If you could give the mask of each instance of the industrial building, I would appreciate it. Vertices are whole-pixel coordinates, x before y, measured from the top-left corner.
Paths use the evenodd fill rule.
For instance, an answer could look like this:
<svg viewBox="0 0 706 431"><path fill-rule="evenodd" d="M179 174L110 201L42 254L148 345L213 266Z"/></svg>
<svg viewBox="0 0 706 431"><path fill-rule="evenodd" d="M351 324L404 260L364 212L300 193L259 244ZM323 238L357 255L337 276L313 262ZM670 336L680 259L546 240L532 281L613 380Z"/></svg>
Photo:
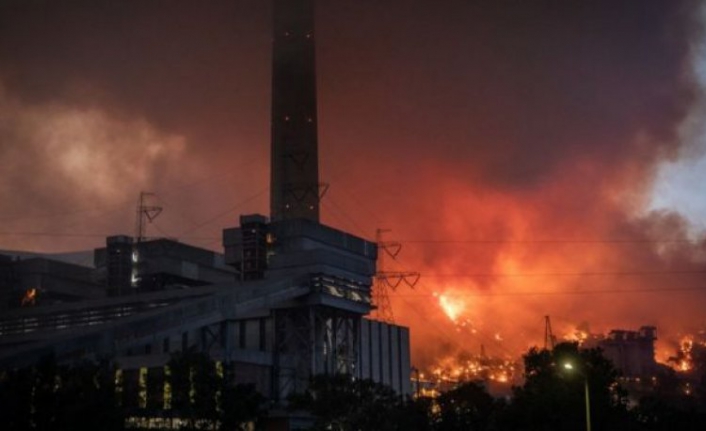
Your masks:
<svg viewBox="0 0 706 431"><path fill-rule="evenodd" d="M653 326L641 326L638 331L626 330L611 330L607 337L598 342L598 345L603 351L604 356L612 361L616 368L620 370L625 377L642 377L654 375L658 369L658 365L655 360L655 350L654 343L656 339L656 328Z"/></svg>
<svg viewBox="0 0 706 431"><path fill-rule="evenodd" d="M62 260L62 256L42 255L36 253L5 251L0 251L0 310L10 309L28 306L46 305L79 301L97 298L104 296L105 292L95 281L96 274L93 268Z"/></svg>
<svg viewBox="0 0 706 431"><path fill-rule="evenodd" d="M238 225L223 230L223 255L166 239L150 240L119 235L107 238L105 247L94 250L94 267L66 267L54 262L35 263L0 257L1 292L25 292L36 284L16 281L23 265L38 265L43 297L56 300L28 304L4 311L0 320L0 368L23 366L36 362L42 355L53 354L59 362L111 358L124 371L123 379L138 379L138 370L160 372L173 352L194 349L208 354L214 359L229 365L237 382L250 383L277 405L291 392L304 390L312 374L344 373L389 385L401 395L410 395L410 334L407 328L365 318L372 311L371 292L378 251L377 244L319 223L319 210L323 187L318 178L318 159L313 12L313 0L274 0L272 102L271 215L241 215ZM72 289L48 281L71 273L64 284L82 293L59 300L57 296Z"/></svg>

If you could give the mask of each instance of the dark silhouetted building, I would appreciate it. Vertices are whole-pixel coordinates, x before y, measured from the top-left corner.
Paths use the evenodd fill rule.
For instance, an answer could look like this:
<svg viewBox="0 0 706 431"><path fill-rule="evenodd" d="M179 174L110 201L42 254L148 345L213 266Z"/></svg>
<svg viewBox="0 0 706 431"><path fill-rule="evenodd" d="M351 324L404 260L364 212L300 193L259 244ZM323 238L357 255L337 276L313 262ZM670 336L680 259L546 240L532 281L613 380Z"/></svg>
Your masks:
<svg viewBox="0 0 706 431"><path fill-rule="evenodd" d="M305 389L312 375L344 373L386 384L401 394L411 394L409 328L365 319L371 310L371 287L376 268L377 244L319 223L320 186L318 176L317 135L313 11L313 0L274 0L271 216L243 215L236 226L223 231L224 256L169 240L135 241L125 236L108 237L106 247L95 250L94 288L103 296L77 302L13 310L0 318L0 367L24 366L51 352L61 362L110 357L121 368L126 388L141 384L138 375L164 376L164 367L172 353L189 349L207 353L211 358L229 366L236 383L252 383L276 405L282 405L290 393ZM0 276L11 279L15 276L0 268Z"/></svg>
<svg viewBox="0 0 706 431"><path fill-rule="evenodd" d="M622 330L612 330L605 339L601 340L598 345L603 351L606 358L610 359L617 368L622 371L623 375L627 377L645 377L654 375L657 368L657 364L655 360L655 352L654 343L656 339L656 328L652 326L642 326L638 331Z"/></svg>

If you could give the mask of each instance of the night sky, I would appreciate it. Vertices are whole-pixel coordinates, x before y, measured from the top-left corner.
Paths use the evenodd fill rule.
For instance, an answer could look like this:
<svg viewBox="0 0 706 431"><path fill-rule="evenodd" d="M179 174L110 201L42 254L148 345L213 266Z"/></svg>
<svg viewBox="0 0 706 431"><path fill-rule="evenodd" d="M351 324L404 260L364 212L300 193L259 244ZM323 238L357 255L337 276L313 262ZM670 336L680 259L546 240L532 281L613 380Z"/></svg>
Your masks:
<svg viewBox="0 0 706 431"><path fill-rule="evenodd" d="M704 12L697 1L677 0L603 1L319 0L317 14L320 171L330 188L322 203L323 222L373 240L376 228L392 229L386 239L403 241L402 254L390 268L423 273L416 289L398 288L392 299L398 323L411 326L416 361L428 361L463 350L476 352L483 343L492 354L516 353L542 340L544 315L550 315L560 336L588 323L594 332L656 324L663 356L680 335L706 326L706 249L702 176L704 145L702 77L706 62L701 25ZM268 213L271 31L271 2L260 0L80 1L0 0L0 248L58 252L102 246L105 235L134 232L135 204L140 191L152 191L165 212L147 229L150 236L168 236L218 251L222 228L236 226L239 213Z"/></svg>

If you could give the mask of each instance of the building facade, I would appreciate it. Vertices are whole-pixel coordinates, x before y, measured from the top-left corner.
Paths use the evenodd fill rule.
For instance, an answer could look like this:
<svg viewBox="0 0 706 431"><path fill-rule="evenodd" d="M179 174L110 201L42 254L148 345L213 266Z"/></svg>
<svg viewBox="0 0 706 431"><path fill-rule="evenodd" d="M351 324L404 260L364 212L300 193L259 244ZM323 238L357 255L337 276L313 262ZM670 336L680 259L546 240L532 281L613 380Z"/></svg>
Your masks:
<svg viewBox="0 0 706 431"><path fill-rule="evenodd" d="M150 373L161 374L173 352L200 351L228 367L236 383L251 383L277 406L285 402L288 394L304 390L313 375L343 373L389 385L401 395L410 395L410 334L408 328L366 319L371 310L371 288L376 269L377 244L319 223L319 206L323 188L318 177L318 158L313 0L274 0L273 61L271 215L242 215L237 226L223 230L223 255L170 240L143 241L125 236L108 237L105 247L94 250L94 268L84 269L90 279L85 288L94 293L75 300L7 310L0 318L0 368L21 367L37 362L42 356L52 355L61 363L109 358L121 369L123 383L129 387L139 386ZM11 261L0 260L0 279L16 281Z"/></svg>

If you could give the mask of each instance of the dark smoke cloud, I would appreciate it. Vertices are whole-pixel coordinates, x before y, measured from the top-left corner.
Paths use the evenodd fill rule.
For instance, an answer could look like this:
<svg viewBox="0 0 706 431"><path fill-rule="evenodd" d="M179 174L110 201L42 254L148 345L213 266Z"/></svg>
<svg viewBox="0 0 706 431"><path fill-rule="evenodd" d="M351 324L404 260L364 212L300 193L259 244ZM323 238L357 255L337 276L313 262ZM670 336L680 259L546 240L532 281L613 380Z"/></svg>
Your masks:
<svg viewBox="0 0 706 431"><path fill-rule="evenodd" d="M393 298L400 322L412 326L417 358L432 358L436 352L426 340L443 338L447 347L486 341L500 352L524 347L541 335L542 315L553 314L564 328L589 320L595 330L655 322L672 334L699 322L702 297L693 293L576 294L586 290L693 288L703 281L704 241L690 237L686 223L677 213L650 213L645 210L655 173L661 162L677 158L685 145L678 131L702 101L692 70L695 50L702 36L698 1L421 1L321 0L317 12L321 173L332 186L324 202L324 221L372 239L376 228L393 228L391 236L403 239L486 240L479 243L406 243L398 268L465 277L425 278L416 291L398 291ZM162 231L217 249L220 228L234 224L238 212L267 212L269 130L270 4L259 0L208 1L5 1L0 6L0 156L7 165L0 173L0 218L19 214L61 214L84 208L99 211L56 217L13 220L7 230L130 232L134 200L140 190L157 190L168 208L160 222ZM431 297L433 292L455 294L465 302L465 314L479 330L478 335L458 334ZM100 239L68 238L63 242L33 237L3 236L1 247L62 248L94 247ZM604 272L603 276L487 277L491 274ZM618 276L614 272L662 271L654 276ZM539 290L563 294L532 295ZM663 274L678 270L692 274Z"/></svg>

